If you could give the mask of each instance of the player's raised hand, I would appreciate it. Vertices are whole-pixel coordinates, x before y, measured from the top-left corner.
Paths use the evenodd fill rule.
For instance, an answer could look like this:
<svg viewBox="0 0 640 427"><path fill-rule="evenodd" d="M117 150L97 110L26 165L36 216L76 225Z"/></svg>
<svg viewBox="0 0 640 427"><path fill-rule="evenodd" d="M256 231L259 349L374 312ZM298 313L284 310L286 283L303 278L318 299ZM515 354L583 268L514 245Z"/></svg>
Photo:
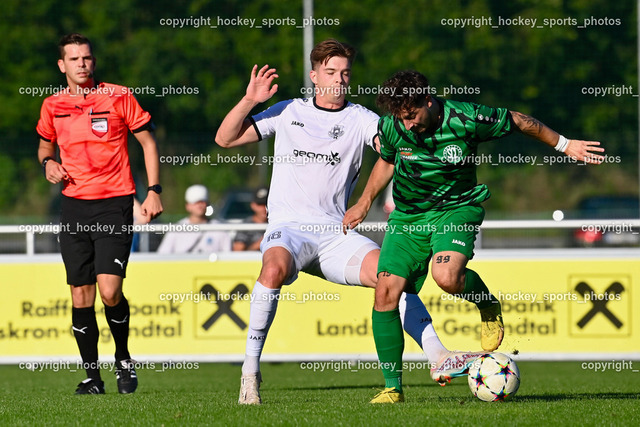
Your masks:
<svg viewBox="0 0 640 427"><path fill-rule="evenodd" d="M596 141L570 140L565 153L566 155L586 163L595 164L601 164L604 160L604 156L598 153L604 153L604 148L600 147L600 142Z"/></svg>
<svg viewBox="0 0 640 427"><path fill-rule="evenodd" d="M346 211L342 221L343 227L342 226L343 232L345 235L349 229L353 229L363 222L367 215L370 207L371 206L367 207L363 202L360 201Z"/></svg>
<svg viewBox="0 0 640 427"><path fill-rule="evenodd" d="M254 65L251 74L251 78L246 91L246 97L254 102L259 103L265 102L273 96L278 91L278 84L272 84L274 79L279 77L274 68L269 68L269 66L265 65L258 70L258 66Z"/></svg>

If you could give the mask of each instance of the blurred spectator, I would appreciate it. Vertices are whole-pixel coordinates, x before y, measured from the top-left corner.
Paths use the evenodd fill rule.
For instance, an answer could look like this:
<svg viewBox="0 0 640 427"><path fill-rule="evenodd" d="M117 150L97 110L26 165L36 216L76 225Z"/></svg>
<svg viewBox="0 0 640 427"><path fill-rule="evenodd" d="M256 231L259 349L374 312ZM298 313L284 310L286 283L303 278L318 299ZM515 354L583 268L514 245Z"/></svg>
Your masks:
<svg viewBox="0 0 640 427"><path fill-rule="evenodd" d="M262 187L258 189L257 188L250 206L254 214L243 221L246 223L255 223L260 224L267 223L267 200L269 191L267 187ZM264 234L264 230L259 231L239 231L234 238L232 247L233 251L258 251Z"/></svg>
<svg viewBox="0 0 640 427"><path fill-rule="evenodd" d="M158 248L158 253L205 253L231 251L231 237L230 233L222 231L201 231L197 232L183 231L167 232ZM185 207L189 216L176 223L181 225L186 224L192 225L216 223L217 221L209 220L206 214L209 203L209 196L207 188L202 185L192 185L186 190L185 197L186 204Z"/></svg>

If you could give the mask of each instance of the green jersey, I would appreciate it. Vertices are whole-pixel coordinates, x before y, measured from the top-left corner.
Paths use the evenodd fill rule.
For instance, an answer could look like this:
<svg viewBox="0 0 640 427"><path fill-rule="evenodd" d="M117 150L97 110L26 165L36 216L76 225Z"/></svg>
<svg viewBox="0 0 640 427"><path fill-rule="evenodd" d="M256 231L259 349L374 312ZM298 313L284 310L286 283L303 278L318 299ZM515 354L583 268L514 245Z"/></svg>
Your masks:
<svg viewBox="0 0 640 427"><path fill-rule="evenodd" d="M440 105L442 121L433 135L419 134L406 130L401 121L391 116L380 117L378 133L381 145L380 153L383 160L394 164L393 187L393 197L398 213L413 214L432 210L447 210L460 206L482 203L491 196L486 184L478 185L476 175L476 162L478 143L508 135L513 131L514 127L509 110L502 108L493 108L472 103L452 101L433 98Z"/></svg>

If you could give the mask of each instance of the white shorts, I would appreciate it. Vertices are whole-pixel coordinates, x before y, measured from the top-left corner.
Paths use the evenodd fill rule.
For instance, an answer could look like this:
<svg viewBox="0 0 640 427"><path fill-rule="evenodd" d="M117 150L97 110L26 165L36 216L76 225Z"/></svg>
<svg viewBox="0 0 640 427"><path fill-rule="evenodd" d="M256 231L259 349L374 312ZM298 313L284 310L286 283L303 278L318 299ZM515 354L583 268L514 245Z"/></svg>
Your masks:
<svg viewBox="0 0 640 427"><path fill-rule="evenodd" d="M338 284L351 285L361 285L359 274L364 256L373 250L378 250L379 246L371 240L352 230L348 231L347 236L341 232L341 224L311 225L290 222L271 225L266 230L260 249L263 254L269 249L275 247L282 247L292 254L296 270L285 280L284 285L292 284L297 278L300 270Z"/></svg>

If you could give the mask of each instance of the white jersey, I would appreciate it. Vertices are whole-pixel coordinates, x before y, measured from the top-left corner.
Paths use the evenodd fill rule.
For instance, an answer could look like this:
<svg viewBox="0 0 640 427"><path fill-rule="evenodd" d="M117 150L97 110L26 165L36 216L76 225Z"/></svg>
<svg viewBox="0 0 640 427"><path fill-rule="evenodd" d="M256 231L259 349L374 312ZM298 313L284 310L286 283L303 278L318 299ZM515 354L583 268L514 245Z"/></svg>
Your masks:
<svg viewBox="0 0 640 427"><path fill-rule="evenodd" d="M270 225L284 222L313 223L328 223L341 222L346 210L347 204L359 176L365 146L373 147L373 140L377 132L378 115L359 105L348 102L343 108L336 110L324 109L315 105L315 98L284 100L251 118L260 139L267 138L275 134L275 141L272 176L268 200L268 216Z"/></svg>

